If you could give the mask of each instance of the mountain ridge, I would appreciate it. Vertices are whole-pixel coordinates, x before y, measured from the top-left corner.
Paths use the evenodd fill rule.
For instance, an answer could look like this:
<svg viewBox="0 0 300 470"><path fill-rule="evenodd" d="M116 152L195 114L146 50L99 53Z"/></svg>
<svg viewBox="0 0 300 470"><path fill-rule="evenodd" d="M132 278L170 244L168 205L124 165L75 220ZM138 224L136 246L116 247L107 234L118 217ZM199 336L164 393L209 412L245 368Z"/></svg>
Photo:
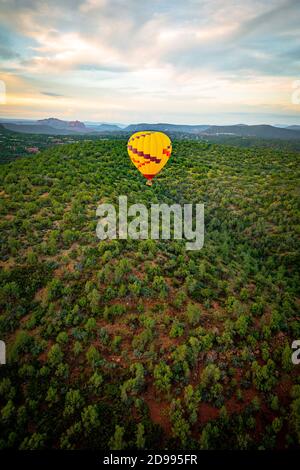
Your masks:
<svg viewBox="0 0 300 470"><path fill-rule="evenodd" d="M166 132L173 136L192 136L202 138L208 138L214 136L229 136L246 138L251 137L262 139L300 140L300 126L276 127L268 124L250 125L243 124L227 125L206 125L202 124L196 125L164 123L134 123L122 128L115 124L106 123L93 125L86 125L82 122L77 120L71 121L65 121L55 118L45 118L47 119L38 120L29 124L22 123L2 122L2 125L7 129L17 132L38 134L59 135L90 134L96 135L105 133L122 135L126 136L131 133L145 130Z"/></svg>
<svg viewBox="0 0 300 470"><path fill-rule="evenodd" d="M44 125L59 129L71 129L76 131L81 130L79 131L86 130L86 127L84 123L78 120L68 121L61 120L57 118L48 118L40 120L37 121L38 125Z"/></svg>

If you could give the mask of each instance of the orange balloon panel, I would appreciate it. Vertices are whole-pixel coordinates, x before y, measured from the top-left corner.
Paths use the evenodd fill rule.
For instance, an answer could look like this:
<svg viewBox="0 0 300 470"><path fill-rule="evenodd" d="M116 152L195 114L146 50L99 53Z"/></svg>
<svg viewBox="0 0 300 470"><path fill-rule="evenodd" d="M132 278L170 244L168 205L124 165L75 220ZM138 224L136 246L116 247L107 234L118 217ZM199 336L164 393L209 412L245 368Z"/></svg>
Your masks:
<svg viewBox="0 0 300 470"><path fill-rule="evenodd" d="M133 163L143 176L149 180L155 177L158 172L163 168L168 161L170 157L172 149L172 146L170 138L162 132L142 131L133 134L130 138L127 145L128 153Z"/></svg>

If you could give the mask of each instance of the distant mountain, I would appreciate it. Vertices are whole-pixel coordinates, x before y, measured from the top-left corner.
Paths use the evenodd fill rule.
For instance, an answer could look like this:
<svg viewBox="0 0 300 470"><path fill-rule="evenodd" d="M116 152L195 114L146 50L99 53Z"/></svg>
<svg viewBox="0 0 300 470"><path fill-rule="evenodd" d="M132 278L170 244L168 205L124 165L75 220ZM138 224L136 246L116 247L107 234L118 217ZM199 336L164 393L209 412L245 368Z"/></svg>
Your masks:
<svg viewBox="0 0 300 470"><path fill-rule="evenodd" d="M287 126L286 129L295 130L296 130L300 131L300 125L290 125L292 126Z"/></svg>
<svg viewBox="0 0 300 470"><path fill-rule="evenodd" d="M185 125L166 123L141 123L131 124L123 128L115 124L104 123L86 124L78 120L72 121L66 121L55 118L48 118L32 122L34 121L20 122L16 123L11 121L3 122L5 128L16 132L55 135L65 135L86 134L99 135L103 133L127 137L130 134L135 132L148 130L166 132L172 137L188 137L189 134L199 138L206 138L219 136L248 137L260 139L265 139L300 140L300 125L289 126L284 128L267 125L250 125L240 124L224 126L212 125Z"/></svg>
<svg viewBox="0 0 300 470"><path fill-rule="evenodd" d="M151 124L147 123L140 123L136 124L131 124L123 129L123 131L130 132L136 132L146 130L154 131L169 132L194 133L196 134L208 128L208 125L183 125L164 123Z"/></svg>
<svg viewBox="0 0 300 470"><path fill-rule="evenodd" d="M71 129L82 131L80 130L86 130L85 124L84 123L77 120L73 121L69 121L68 123L68 127Z"/></svg>
<svg viewBox="0 0 300 470"><path fill-rule="evenodd" d="M47 125L33 124L20 124L6 123L2 123L3 127L9 130L16 132L30 134L35 134L58 135L74 135L79 133L74 130L61 129L52 127Z"/></svg>
<svg viewBox="0 0 300 470"><path fill-rule="evenodd" d="M35 134L58 135L73 135L79 133L84 133L89 132L84 123L76 120L74 121L66 121L55 118L48 118L32 122L34 121L29 121L22 123L3 122L3 126L7 129L17 132Z"/></svg>
<svg viewBox="0 0 300 470"><path fill-rule="evenodd" d="M226 126L208 125L182 125L163 123L156 124L142 123L140 124L132 124L128 126L123 130L127 132L135 132L145 130L159 131L173 133L181 133L194 134L205 137L223 135L245 137L253 137L265 139L280 139L289 140L300 139L300 126L291 126L288 128L280 128L269 125L248 125L242 124Z"/></svg>
<svg viewBox="0 0 300 470"><path fill-rule="evenodd" d="M230 126L210 126L205 130L200 132L201 136L224 135L228 135L244 137L255 137L265 139L280 139L289 140L300 139L300 131L292 129L283 128L279 128L269 125L253 125L249 126L243 125L232 125Z"/></svg>
<svg viewBox="0 0 300 470"><path fill-rule="evenodd" d="M22 119L4 118L0 118L0 123L6 123L23 124L36 124L37 121L36 120L26 119Z"/></svg>
<svg viewBox="0 0 300 470"><path fill-rule="evenodd" d="M84 121L84 123L86 126L87 127L91 127L95 128L104 125L115 126L121 129L125 128L128 124L124 124L116 122L98 122L88 121Z"/></svg>
<svg viewBox="0 0 300 470"><path fill-rule="evenodd" d="M56 129L64 129L69 130L82 131L81 132L86 130L86 127L84 123L77 120L73 121L65 121L55 118L48 118L46 119L38 120L36 125L44 125L49 126Z"/></svg>
<svg viewBox="0 0 300 470"><path fill-rule="evenodd" d="M101 132L110 132L121 131L122 129L118 126L114 124L103 124L93 127L93 130Z"/></svg>

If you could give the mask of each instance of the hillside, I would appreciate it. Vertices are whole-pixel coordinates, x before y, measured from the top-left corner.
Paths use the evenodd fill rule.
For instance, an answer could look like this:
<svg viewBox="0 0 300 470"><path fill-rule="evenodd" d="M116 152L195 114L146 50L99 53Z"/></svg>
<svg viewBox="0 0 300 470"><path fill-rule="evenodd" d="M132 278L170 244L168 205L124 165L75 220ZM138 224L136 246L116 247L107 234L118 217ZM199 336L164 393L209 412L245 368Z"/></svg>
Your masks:
<svg viewBox="0 0 300 470"><path fill-rule="evenodd" d="M60 135L56 134L50 135L48 133L44 134L35 133L22 133L13 131L6 128L0 123L0 164L6 163L19 157L27 156L32 153L32 148L34 148L34 153L53 146L79 141L96 139L100 138L92 135L87 136L76 133L69 135L62 134Z"/></svg>
<svg viewBox="0 0 300 470"><path fill-rule="evenodd" d="M83 132L87 129L86 128L84 123L77 120L73 121L65 121L55 118L48 118L40 120L37 121L37 125L48 126L59 129L72 130L74 130L78 132Z"/></svg>
<svg viewBox="0 0 300 470"><path fill-rule="evenodd" d="M131 133L145 129L170 133L170 135L182 134L189 135L189 134L207 138L219 136L238 137L242 137L262 139L296 140L300 141L300 133L298 127L300 126L292 126L288 128L281 128L269 125L248 125L242 124L226 126L210 125L177 125L164 123L160 124L143 123L141 124L132 124L128 126L123 130Z"/></svg>
<svg viewBox="0 0 300 470"><path fill-rule="evenodd" d="M170 133L191 133L193 134L198 133L210 127L206 125L183 125L164 123L152 124L154 123L139 123L137 124L131 124L123 129L124 132L128 132L130 133L140 131L147 129L147 130L160 131Z"/></svg>
<svg viewBox="0 0 300 470"><path fill-rule="evenodd" d="M245 449L300 448L300 392L299 369L291 363L291 341L300 337L299 316L299 207L298 203L299 153L269 149L248 149L190 141L174 141L172 158L150 188L128 159L125 140L112 139L58 146L0 166L1 243L0 248L0 337L8 344L8 365L0 368L0 448L39 449L48 448L145 449ZM186 252L184 241L118 240L100 242L95 236L97 207L100 202L117 204L119 195L127 195L130 203L205 203L205 241L202 251Z"/></svg>
<svg viewBox="0 0 300 470"><path fill-rule="evenodd" d="M294 147L298 149L300 141L300 133L299 126L290 126L287 128L277 127L269 125L248 125L242 124L226 126L210 125L185 125L165 123L143 123L131 124L123 128L113 124L102 124L98 125L89 123L87 126L82 122L78 121L65 121L55 118L48 118L34 122L15 123L11 122L3 122L0 124L9 130L21 133L41 134L50 135L88 135L99 136L107 135L111 137L129 137L132 133L147 129L148 130L165 132L174 138L215 140L220 138L233 139L240 137L244 139L273 140L288 142L290 145L294 142Z"/></svg>
<svg viewBox="0 0 300 470"><path fill-rule="evenodd" d="M68 129L64 128L54 127L44 124L22 124L6 123L2 123L2 126L9 130L16 132L30 134L35 134L58 135L75 135L79 132L70 128Z"/></svg>
<svg viewBox="0 0 300 470"><path fill-rule="evenodd" d="M215 135L226 134L230 135L248 137L254 137L266 139L300 140L300 131L293 126L293 128L279 128L269 125L254 125L250 126L240 125L234 125L232 126L211 126L200 133L203 135L208 135L206 136Z"/></svg>
<svg viewBox="0 0 300 470"><path fill-rule="evenodd" d="M111 124L100 124L102 125L95 126L94 129L100 132L117 132L122 130L119 126ZM90 126L90 130L92 128L94 128Z"/></svg>

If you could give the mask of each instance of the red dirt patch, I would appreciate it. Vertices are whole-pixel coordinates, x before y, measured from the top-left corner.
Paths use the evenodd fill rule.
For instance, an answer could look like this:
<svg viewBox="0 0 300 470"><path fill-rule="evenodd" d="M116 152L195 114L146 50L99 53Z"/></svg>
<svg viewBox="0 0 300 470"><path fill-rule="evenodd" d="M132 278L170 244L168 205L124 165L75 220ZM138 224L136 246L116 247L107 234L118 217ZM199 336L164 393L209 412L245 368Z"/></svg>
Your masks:
<svg viewBox="0 0 300 470"><path fill-rule="evenodd" d="M156 424L160 425L164 431L166 435L171 435L171 424L169 420L169 409L170 405L167 401L157 397L153 386L149 385L148 390L144 396L145 403L146 403L149 409L150 417L152 421Z"/></svg>
<svg viewBox="0 0 300 470"><path fill-rule="evenodd" d="M198 421L202 424L204 424L217 418L218 418L219 414L219 409L207 403L206 403L201 402L199 406L198 413Z"/></svg>

